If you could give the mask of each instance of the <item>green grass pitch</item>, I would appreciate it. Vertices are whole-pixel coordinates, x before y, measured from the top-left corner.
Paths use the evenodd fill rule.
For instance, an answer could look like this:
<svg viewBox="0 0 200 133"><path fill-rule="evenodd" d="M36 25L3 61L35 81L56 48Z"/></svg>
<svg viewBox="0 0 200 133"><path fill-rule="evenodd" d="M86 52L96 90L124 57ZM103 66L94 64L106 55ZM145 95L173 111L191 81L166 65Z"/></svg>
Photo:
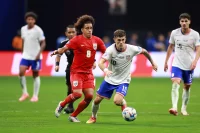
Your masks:
<svg viewBox="0 0 200 133"><path fill-rule="evenodd" d="M194 81L191 92L191 96L188 107L189 116L180 116L182 115L175 116L169 115L168 110L171 106L171 82L169 78L133 78L128 91L128 95L126 96L126 100L129 106L136 108L138 115L137 119L132 122L126 122L122 117L120 107L115 106L113 103L113 99L109 100L105 100L101 103L97 123L93 124L87 124L85 123L89 118L91 114L91 105L77 117L80 119L81 123L72 123L68 121L68 115L62 114L59 119L54 116L54 111L59 101L63 100L66 95L65 77L41 77L41 87L39 97L39 102L35 103L32 103L28 100L21 102L17 102L21 94L21 91L18 77L0 77L0 133L200 133L200 79L194 79ZM27 77L27 85L30 96L33 90L32 77ZM96 89L98 88L103 78L96 78ZM179 110L180 112L182 90L182 86L181 84L179 102ZM75 108L80 101L80 100L75 102Z"/></svg>

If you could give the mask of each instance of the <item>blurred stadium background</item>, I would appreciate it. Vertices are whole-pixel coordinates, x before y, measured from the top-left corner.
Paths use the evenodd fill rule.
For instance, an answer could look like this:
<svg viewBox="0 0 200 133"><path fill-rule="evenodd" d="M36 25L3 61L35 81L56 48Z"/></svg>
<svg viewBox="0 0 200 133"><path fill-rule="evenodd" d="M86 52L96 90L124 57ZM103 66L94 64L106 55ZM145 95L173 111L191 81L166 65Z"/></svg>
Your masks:
<svg viewBox="0 0 200 133"><path fill-rule="evenodd" d="M191 95L191 100L188 111L192 114L188 117L177 116L177 117L169 116L167 112L171 105L170 96L171 91L170 72L163 72L163 65L169 38L171 30L179 27L179 22L178 18L180 13L187 12L191 15L192 19L191 27L200 32L199 6L198 1L189 0L153 0L149 1L145 0L19 0L0 0L0 59L1 63L0 68L0 132L13 133L60 133L64 132L85 133L101 133L103 130L105 133L136 132L141 133L145 132L154 133L185 133L191 132L198 133L200 130L200 111L199 100L200 92L199 88L200 82L199 78L200 72L200 61L194 73L194 83ZM58 43L64 39L64 32L67 25L74 23L79 15L88 14L93 16L96 20L94 34L102 38L107 46L113 43L112 36L113 31L120 28L127 30L127 43L144 47L150 52L153 58L157 63L159 68L157 73L152 71L150 64L143 56L138 56L133 59L131 71L133 77L127 98L129 105L135 107L138 112L138 119L132 123L125 122L122 118L119 109L113 105L112 100L103 102L99 116L99 122L94 125L86 125L85 122L89 117L91 108L89 106L80 116L81 124L68 123L66 116L56 119L53 113L58 101L64 98L66 94L65 80L63 76L65 75L66 58L62 55L61 64L61 69L57 74L54 70L54 59L48 55L57 48ZM26 11L34 11L39 17L37 23L43 30L46 38L47 45L44 53L41 74L42 78L40 98L39 103L31 103L27 101L20 103L18 101L21 91L18 79L18 70L21 54L14 42L15 37L20 37L19 29L25 24L24 15ZM103 79L103 74L98 67L93 71L97 82L96 87L98 87ZM28 84L28 90L32 93L32 81L30 76L27 80ZM96 56L97 63L102 54L98 52ZM172 54L169 64L174 59ZM27 75L31 75L31 71L27 71Z"/></svg>

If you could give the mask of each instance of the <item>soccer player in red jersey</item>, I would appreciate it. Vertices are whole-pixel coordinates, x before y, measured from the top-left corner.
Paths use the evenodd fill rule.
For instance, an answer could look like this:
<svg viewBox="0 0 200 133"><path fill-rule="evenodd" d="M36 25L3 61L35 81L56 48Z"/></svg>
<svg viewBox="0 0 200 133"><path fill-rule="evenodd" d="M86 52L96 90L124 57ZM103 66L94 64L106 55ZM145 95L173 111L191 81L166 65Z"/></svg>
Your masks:
<svg viewBox="0 0 200 133"><path fill-rule="evenodd" d="M84 15L80 17L79 17L76 23L74 24L77 31L83 33L80 35L78 35L71 39L64 47L54 51L51 55L52 56L57 54L61 54L70 49L74 50L74 59L72 65L70 69L70 78L73 92L64 99L64 101L59 102L59 103L55 111L56 118L57 117L59 117L61 112L66 105L70 103L75 101L81 97L83 92L84 96L84 98L79 104L76 110L69 116L69 120L72 122L81 122L77 119L77 115L83 111L89 104L93 98L93 94L95 86L94 85L94 77L92 72L93 64L95 59L95 55L97 50L101 51L103 53L105 52L106 48L103 42L99 37L95 36L92 35L93 31L93 28L95 21L93 17L88 15Z"/></svg>

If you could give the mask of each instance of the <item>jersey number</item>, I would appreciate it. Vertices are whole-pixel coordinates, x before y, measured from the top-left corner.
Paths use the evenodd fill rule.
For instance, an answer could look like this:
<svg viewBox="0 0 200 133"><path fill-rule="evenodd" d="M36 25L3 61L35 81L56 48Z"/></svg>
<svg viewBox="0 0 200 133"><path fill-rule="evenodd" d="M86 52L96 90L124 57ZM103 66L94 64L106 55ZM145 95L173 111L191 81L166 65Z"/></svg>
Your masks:
<svg viewBox="0 0 200 133"><path fill-rule="evenodd" d="M89 50L87 50L86 57L89 58L91 57L91 51Z"/></svg>

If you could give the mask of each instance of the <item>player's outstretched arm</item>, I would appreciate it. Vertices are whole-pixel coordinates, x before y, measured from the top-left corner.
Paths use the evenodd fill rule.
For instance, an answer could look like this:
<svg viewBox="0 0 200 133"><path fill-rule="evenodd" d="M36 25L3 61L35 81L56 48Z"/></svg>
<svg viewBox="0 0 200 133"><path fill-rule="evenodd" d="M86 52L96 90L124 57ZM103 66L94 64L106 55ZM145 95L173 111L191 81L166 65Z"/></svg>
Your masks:
<svg viewBox="0 0 200 133"><path fill-rule="evenodd" d="M59 54L61 55L62 54L69 49L67 48L69 47L65 46L61 48L58 48L58 50L54 50L53 54L52 52L50 56L56 55Z"/></svg>
<svg viewBox="0 0 200 133"><path fill-rule="evenodd" d="M165 73L168 69L168 63L169 57L170 57L172 53L174 48L174 44L170 44L168 47L167 52L166 59L165 57L164 69Z"/></svg>
<svg viewBox="0 0 200 133"><path fill-rule="evenodd" d="M196 67L198 61L200 57L200 46L196 46L196 55L194 61L193 61L191 66L191 70L194 70Z"/></svg>
<svg viewBox="0 0 200 133"><path fill-rule="evenodd" d="M153 60L151 56L147 51L146 49L142 49L142 52L141 52L150 62L151 63L154 70L157 71L158 68L157 65Z"/></svg>
<svg viewBox="0 0 200 133"><path fill-rule="evenodd" d="M58 72L59 71L59 67L60 59L61 55L59 54L57 54L55 60L55 71Z"/></svg>

